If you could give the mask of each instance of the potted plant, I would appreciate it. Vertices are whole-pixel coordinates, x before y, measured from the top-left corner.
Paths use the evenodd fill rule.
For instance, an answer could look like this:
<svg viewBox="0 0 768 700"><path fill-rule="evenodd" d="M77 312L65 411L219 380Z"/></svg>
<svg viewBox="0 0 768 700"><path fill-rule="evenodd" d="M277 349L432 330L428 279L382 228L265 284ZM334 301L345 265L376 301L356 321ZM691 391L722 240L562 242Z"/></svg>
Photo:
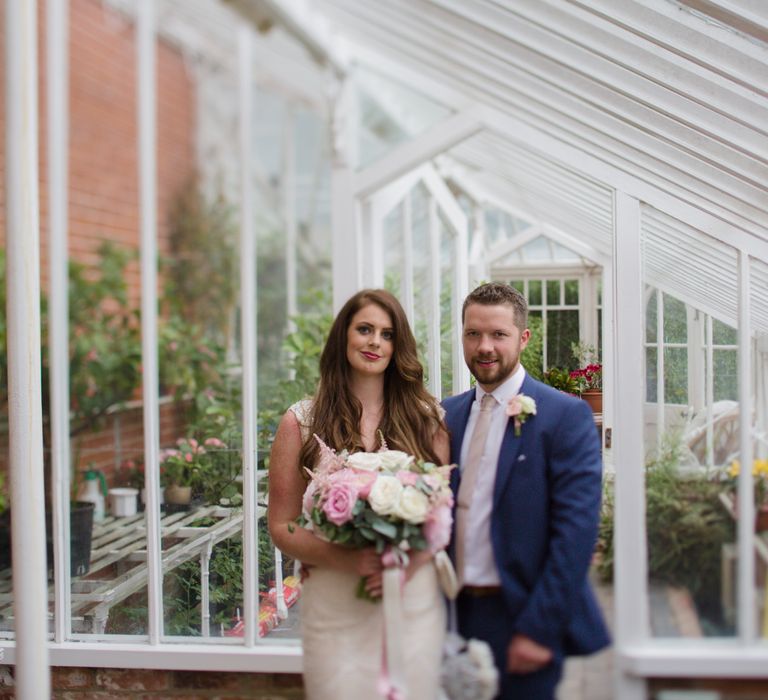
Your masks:
<svg viewBox="0 0 768 700"><path fill-rule="evenodd" d="M176 448L163 449L160 454L160 468L165 487L164 494L166 503L182 505L186 505L191 502L192 494L192 486L196 483L200 467L201 459L205 453L205 449L193 438L181 438L176 442Z"/></svg>
<svg viewBox="0 0 768 700"><path fill-rule="evenodd" d="M581 342L572 344L572 351L579 364L579 368L570 372L570 376L575 382L576 393L589 404L594 414L602 414L602 365L597 358L597 352L593 346Z"/></svg>
<svg viewBox="0 0 768 700"><path fill-rule="evenodd" d="M160 467L165 489L165 503L184 505L189 504L194 496L201 496L208 502L219 503L221 498L232 498L239 494L239 490L235 482L240 470L235 473L229 465L231 453L223 441L216 437L209 437L203 440L202 445L196 438L188 437L177 440L176 447L162 451L160 457Z"/></svg>
<svg viewBox="0 0 768 700"><path fill-rule="evenodd" d="M542 374L542 381L552 387L569 394L578 394L578 382L567 369L559 367L551 367Z"/></svg>

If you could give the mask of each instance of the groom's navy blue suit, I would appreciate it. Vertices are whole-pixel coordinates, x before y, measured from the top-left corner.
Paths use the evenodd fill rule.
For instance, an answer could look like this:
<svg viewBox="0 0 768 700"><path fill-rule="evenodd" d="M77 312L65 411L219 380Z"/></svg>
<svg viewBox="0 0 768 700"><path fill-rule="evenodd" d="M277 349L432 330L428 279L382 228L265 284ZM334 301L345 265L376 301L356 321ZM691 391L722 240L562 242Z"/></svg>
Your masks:
<svg viewBox="0 0 768 700"><path fill-rule="evenodd" d="M535 399L538 412L523 423L519 437L515 435L513 418L509 420L501 447L494 487L490 531L494 558L501 581L502 595L494 600L473 600L469 624L459 601L459 630L466 636L485 638L491 645L502 676L502 698L533 700L553 698L564 655L593 653L609 644L609 635L587 578L588 571L596 538L602 489L602 464L599 440L590 408L585 402L556 390L526 375L520 392ZM531 674L506 674L506 647L514 634L522 634L551 649L555 657L551 668ZM458 463L475 389L445 400L446 422L451 434L451 460ZM461 476L458 469L452 471L452 487L456 495Z"/></svg>

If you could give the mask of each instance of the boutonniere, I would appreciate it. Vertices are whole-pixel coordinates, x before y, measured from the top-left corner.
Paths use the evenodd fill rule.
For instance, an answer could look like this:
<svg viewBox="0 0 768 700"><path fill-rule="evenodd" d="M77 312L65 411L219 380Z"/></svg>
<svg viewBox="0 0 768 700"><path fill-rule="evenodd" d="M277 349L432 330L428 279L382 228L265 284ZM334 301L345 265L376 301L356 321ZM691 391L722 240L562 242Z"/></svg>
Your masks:
<svg viewBox="0 0 768 700"><path fill-rule="evenodd" d="M520 436L521 428L522 424L526 421L529 416L537 414L536 403L534 399L521 393L512 397L509 401L506 408L506 414L510 417L514 419L515 431L515 436Z"/></svg>

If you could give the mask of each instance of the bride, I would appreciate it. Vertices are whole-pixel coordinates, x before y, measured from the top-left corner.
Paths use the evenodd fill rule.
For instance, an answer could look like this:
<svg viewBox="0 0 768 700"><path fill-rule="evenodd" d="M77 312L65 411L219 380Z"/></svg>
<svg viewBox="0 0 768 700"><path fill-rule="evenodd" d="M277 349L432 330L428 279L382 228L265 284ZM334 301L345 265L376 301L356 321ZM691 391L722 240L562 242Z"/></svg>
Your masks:
<svg viewBox="0 0 768 700"><path fill-rule="evenodd" d="M282 418L272 448L269 475L269 531L280 550L301 561L308 573L303 583L301 616L306 697L310 700L373 700L383 697L382 682L386 676L382 645L384 624L381 604L357 598L354 593L360 576L366 577L366 591L374 598L382 596L382 561L373 548L355 549L323 541L309 531L294 524L302 509L302 499L307 483L302 467L316 465L319 449L314 433L335 450L374 451L381 447L381 435L389 447L440 465L449 462L449 440L438 403L424 388L422 367L418 360L415 340L403 309L394 296L383 290L362 290L349 299L335 319L320 360L320 381L314 398L294 403ZM438 697L439 671L445 625L445 607L429 552L417 552L406 567L403 591L401 637L404 643L405 679L408 700L433 700Z"/></svg>

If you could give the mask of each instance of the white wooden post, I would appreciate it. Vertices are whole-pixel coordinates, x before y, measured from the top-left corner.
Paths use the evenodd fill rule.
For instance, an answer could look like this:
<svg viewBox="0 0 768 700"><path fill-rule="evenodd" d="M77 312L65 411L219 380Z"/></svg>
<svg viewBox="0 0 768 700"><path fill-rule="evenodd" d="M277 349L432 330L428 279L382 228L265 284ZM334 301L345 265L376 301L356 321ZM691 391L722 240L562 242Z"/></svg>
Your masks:
<svg viewBox="0 0 768 700"><path fill-rule="evenodd" d="M37 4L35 0L5 3L6 79L6 144L7 330L10 481L12 529L13 582L16 639L15 680L17 697L44 700L50 697L50 679L47 644L47 570L46 565L40 333L40 263L39 256L37 70Z"/></svg>
<svg viewBox="0 0 768 700"><path fill-rule="evenodd" d="M644 366L643 347L643 289L640 229L640 206L638 200L617 191L615 199L614 252L615 288L614 337L616 361L612 381L616 387L620 376L623 400L615 404L614 426L615 492L614 580L615 590L615 639L618 655L628 646L644 642L650 636L647 573L647 547L645 522L643 412L644 389L643 380L644 373L635 370ZM645 684L618 671L614 696L623 700L644 700Z"/></svg>

